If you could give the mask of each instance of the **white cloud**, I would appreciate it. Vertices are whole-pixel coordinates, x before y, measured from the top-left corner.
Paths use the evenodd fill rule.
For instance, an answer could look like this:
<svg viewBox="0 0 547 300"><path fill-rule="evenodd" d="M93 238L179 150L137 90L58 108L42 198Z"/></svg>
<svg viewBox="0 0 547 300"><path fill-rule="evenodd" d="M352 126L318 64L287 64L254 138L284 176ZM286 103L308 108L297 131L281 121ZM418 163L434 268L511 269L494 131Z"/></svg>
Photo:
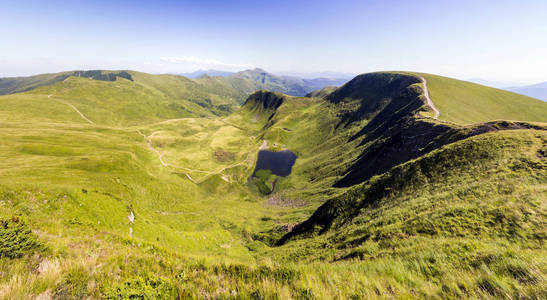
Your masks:
<svg viewBox="0 0 547 300"><path fill-rule="evenodd" d="M165 62L171 63L184 64L191 64L210 67L236 68L240 69L241 68L252 68L253 66L249 64L233 64L221 62L217 60L213 59L204 59L195 57L187 56L181 57L162 57L161 60Z"/></svg>

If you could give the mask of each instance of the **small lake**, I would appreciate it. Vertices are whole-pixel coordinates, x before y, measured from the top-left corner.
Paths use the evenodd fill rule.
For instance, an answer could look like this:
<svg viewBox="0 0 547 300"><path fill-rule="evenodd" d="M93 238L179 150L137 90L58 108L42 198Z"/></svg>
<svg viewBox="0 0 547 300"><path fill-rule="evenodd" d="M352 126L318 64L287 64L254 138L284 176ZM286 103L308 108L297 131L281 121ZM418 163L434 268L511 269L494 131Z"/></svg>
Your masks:
<svg viewBox="0 0 547 300"><path fill-rule="evenodd" d="M274 152L266 150L259 150L256 166L253 175L259 170L270 170L274 174L278 176L287 176L292 172L292 167L296 161L297 157L294 153L289 150L285 150L277 152Z"/></svg>

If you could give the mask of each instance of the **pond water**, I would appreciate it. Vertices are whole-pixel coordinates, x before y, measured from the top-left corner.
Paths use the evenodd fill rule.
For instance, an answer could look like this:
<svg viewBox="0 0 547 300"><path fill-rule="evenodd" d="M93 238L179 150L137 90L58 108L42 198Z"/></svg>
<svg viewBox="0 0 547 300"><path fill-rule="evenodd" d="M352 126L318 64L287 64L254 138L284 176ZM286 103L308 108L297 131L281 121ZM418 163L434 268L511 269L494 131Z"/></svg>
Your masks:
<svg viewBox="0 0 547 300"><path fill-rule="evenodd" d="M266 150L259 151L256 166L253 175L259 170L270 170L274 174L278 176L287 176L292 172L292 167L296 161L297 157L294 153L289 150L285 150L277 152L274 152Z"/></svg>

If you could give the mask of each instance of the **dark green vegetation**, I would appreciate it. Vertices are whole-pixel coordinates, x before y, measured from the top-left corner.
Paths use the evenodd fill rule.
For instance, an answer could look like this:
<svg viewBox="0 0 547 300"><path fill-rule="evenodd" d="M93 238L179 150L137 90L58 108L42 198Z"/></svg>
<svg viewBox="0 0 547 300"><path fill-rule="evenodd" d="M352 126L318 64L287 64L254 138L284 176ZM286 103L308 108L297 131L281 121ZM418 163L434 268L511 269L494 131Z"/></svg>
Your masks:
<svg viewBox="0 0 547 300"><path fill-rule="evenodd" d="M10 219L4 219L0 220L0 258L18 258L44 249L43 244L38 239L36 235L32 233L27 224L22 220L15 216Z"/></svg>
<svg viewBox="0 0 547 300"><path fill-rule="evenodd" d="M275 186L276 181L278 176L271 174L273 173L269 170L262 169L257 171L249 178L249 182L251 186L251 189L255 187L258 192L263 195L267 195L271 194Z"/></svg>
<svg viewBox="0 0 547 300"><path fill-rule="evenodd" d="M547 223L547 125L547 104L527 97L432 75L397 72L362 74L338 89L326 88L302 98L262 90L246 97L256 79L223 80L229 77L204 77L194 80L172 75L101 71L75 74L57 82L44 74L47 84L24 83L34 89L0 97L0 213L1 222L0 296L21 299L37 297L60 299L102 298L115 299L195 298L288 299L442 298L546 298L547 268L545 244ZM278 151L290 148L298 157L289 176L280 178L263 169L252 176L259 149ZM432 118L419 75L426 78L431 98L440 112L439 120Z"/></svg>

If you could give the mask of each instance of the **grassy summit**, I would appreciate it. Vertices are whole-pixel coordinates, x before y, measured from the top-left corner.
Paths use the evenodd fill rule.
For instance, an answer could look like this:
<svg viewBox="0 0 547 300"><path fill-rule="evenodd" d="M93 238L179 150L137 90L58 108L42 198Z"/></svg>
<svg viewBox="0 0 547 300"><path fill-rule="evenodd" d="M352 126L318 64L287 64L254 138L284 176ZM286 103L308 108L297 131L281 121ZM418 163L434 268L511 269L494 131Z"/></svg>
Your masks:
<svg viewBox="0 0 547 300"><path fill-rule="evenodd" d="M545 298L545 239L547 179L545 119L547 108L526 97L528 110L510 110L523 99L479 86L442 96L443 90L468 84L425 74L431 98L441 113L439 121L429 117L432 109L427 106L420 77L409 73L393 72L362 74L338 89L330 88L303 98L260 90L244 100L245 91L212 76L194 80L172 75L156 75L127 71L128 76L102 71L39 86L25 92L0 96L0 224L4 230L0 263L0 298L108 298L112 299L151 298L329 299L393 297ZM271 194L263 196L251 180L259 148L266 147L273 151L288 149L299 155L290 176L278 178ZM507 106L501 109L493 99L502 99ZM12 244L14 240L24 241L25 248ZM463 95L473 95L471 103Z"/></svg>
<svg viewBox="0 0 547 300"><path fill-rule="evenodd" d="M419 74L426 79L430 94L432 100L441 113L439 119L460 124L469 124L502 119L535 122L547 122L547 103L543 101L518 94L498 89L488 87L460 80L428 74Z"/></svg>

